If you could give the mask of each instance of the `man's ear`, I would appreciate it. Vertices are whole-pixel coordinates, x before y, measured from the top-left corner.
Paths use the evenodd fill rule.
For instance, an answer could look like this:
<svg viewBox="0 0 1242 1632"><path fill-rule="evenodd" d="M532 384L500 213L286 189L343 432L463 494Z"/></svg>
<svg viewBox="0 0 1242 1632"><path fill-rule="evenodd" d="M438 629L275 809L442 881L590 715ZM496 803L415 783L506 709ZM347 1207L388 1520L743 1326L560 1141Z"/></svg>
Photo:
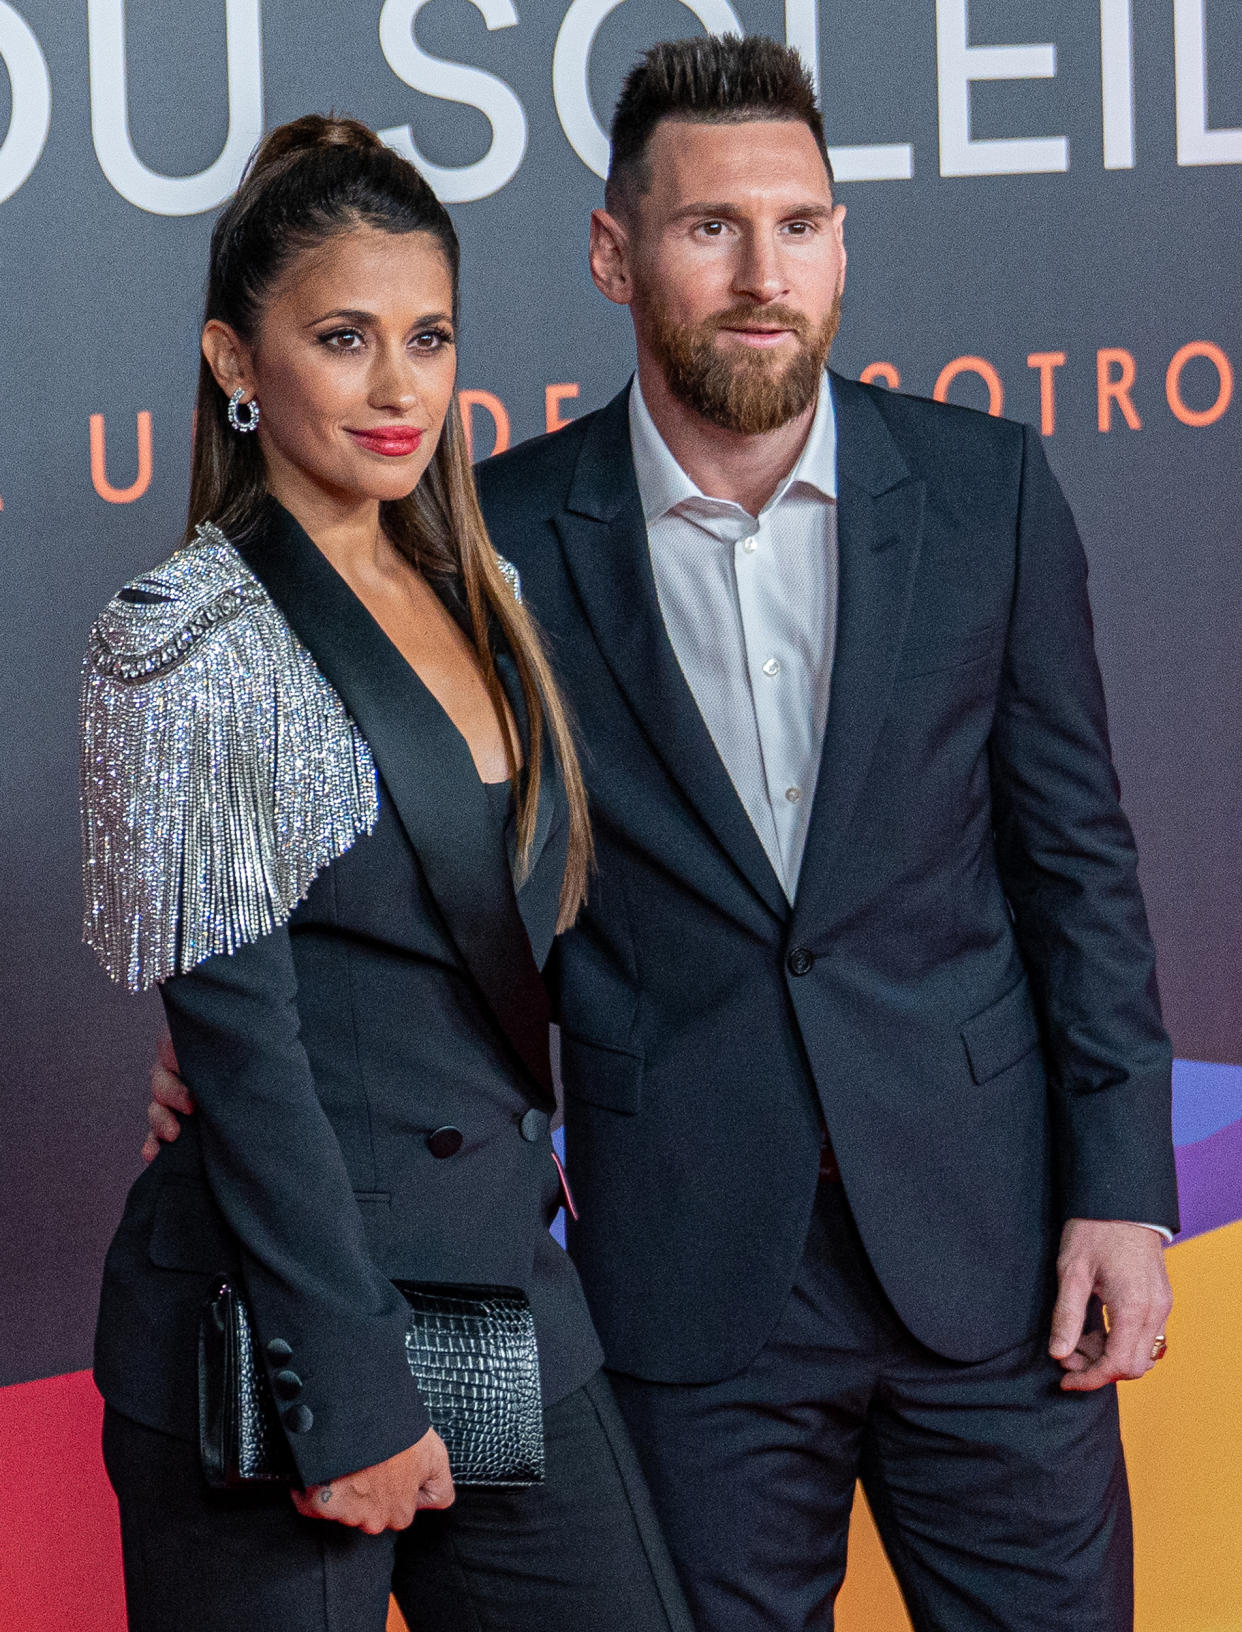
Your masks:
<svg viewBox="0 0 1242 1632"><path fill-rule="evenodd" d="M256 384L250 349L227 323L217 319L211 319L206 323L201 340L202 353L214 377L225 395L231 397L240 387L246 394L246 401L255 394Z"/></svg>
<svg viewBox="0 0 1242 1632"><path fill-rule="evenodd" d="M592 277L599 290L613 303L629 305L633 298L633 286L630 265L630 240L626 227L617 217L602 209L595 209L591 215L589 260Z"/></svg>

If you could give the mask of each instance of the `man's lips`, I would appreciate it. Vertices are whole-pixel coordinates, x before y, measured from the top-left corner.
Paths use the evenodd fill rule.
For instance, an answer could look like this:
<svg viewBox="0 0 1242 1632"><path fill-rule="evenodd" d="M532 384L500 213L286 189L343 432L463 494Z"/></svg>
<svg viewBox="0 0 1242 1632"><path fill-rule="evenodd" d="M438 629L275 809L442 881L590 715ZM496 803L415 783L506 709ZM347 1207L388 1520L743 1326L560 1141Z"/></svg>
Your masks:
<svg viewBox="0 0 1242 1632"><path fill-rule="evenodd" d="M418 450L424 433L421 429L402 425L392 425L361 430L350 429L348 433L353 439L369 450L387 457L406 457Z"/></svg>
<svg viewBox="0 0 1242 1632"><path fill-rule="evenodd" d="M718 332L730 335L745 345L762 349L774 346L795 335L795 331L788 327L760 327L723 325Z"/></svg>

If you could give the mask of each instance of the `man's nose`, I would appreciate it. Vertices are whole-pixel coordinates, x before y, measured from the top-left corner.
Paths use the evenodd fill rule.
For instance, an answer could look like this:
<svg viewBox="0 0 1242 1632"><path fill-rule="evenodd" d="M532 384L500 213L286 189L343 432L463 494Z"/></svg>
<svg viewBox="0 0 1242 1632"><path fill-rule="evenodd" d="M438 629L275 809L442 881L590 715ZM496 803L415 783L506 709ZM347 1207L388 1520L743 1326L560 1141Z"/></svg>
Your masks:
<svg viewBox="0 0 1242 1632"><path fill-rule="evenodd" d="M777 246L768 234L754 234L747 238L734 277L734 292L768 304L788 294L787 283L782 270Z"/></svg>

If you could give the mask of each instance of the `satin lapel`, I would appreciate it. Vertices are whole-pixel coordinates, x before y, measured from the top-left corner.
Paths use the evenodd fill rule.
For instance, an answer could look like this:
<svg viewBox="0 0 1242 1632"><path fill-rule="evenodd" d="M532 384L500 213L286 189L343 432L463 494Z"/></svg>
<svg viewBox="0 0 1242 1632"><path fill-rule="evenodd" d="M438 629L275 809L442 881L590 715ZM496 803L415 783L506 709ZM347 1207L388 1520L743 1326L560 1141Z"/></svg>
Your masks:
<svg viewBox="0 0 1242 1632"><path fill-rule="evenodd" d="M615 399L594 419L580 453L565 512L554 517L566 560L602 654L652 746L718 842L767 906L780 917L787 916L789 904L715 747L669 641L659 605L630 446L627 390Z"/></svg>
<svg viewBox="0 0 1242 1632"><path fill-rule="evenodd" d="M833 375L838 432L838 516L839 586L837 633L828 716L812 813L794 910L794 934L803 925L809 934L829 895L837 851L870 766L890 698L894 672L904 636L922 537L924 485L912 478L880 414L860 387Z"/></svg>
<svg viewBox="0 0 1242 1632"><path fill-rule="evenodd" d="M502 833L493 819L466 743L430 693L361 603L297 523L277 506L266 530L243 550L247 561L343 702L366 738L392 801L463 960L515 1051L545 1092L552 1093L548 1046L549 1003L517 906Z"/></svg>
<svg viewBox="0 0 1242 1632"><path fill-rule="evenodd" d="M531 871L537 865L547 840L559 794L560 782L554 755L545 732L541 763L540 796L531 851ZM524 753L529 754L529 727L525 701L516 665L507 653L499 652L496 659L497 671L517 723Z"/></svg>

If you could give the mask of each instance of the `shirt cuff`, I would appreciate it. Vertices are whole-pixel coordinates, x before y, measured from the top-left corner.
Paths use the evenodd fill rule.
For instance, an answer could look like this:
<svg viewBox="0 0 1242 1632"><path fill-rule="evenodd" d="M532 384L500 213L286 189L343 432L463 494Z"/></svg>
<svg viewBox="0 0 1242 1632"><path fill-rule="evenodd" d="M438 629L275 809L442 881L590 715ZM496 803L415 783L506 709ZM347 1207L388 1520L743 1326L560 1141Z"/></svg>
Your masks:
<svg viewBox="0 0 1242 1632"><path fill-rule="evenodd" d="M1147 1228L1156 1232L1162 1237L1166 1244L1170 1244L1173 1240L1173 1232L1165 1226L1144 1222L1146 1221L1128 1221L1136 1224L1140 1227Z"/></svg>

